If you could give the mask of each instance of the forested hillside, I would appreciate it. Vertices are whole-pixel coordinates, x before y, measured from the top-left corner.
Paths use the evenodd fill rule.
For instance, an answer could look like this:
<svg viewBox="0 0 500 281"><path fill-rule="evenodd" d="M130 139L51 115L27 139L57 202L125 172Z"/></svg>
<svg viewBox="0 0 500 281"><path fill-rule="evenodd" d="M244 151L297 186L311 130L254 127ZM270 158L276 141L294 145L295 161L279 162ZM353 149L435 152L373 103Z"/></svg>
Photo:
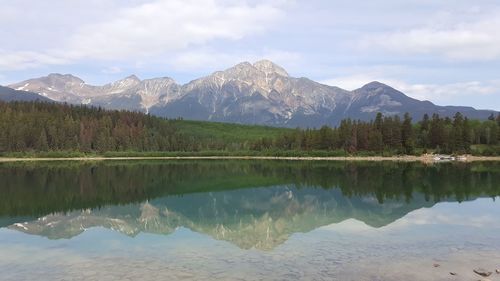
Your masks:
<svg viewBox="0 0 500 281"><path fill-rule="evenodd" d="M249 148L251 143L263 137L276 137L289 129L274 128L259 126L251 126L178 120L169 120L136 112L124 111L112 111L99 108L61 104L30 102L16 102L8 103L0 102L0 152L47 151L70 151L93 152L120 151L189 151L212 150L240 150Z"/></svg>
<svg viewBox="0 0 500 281"><path fill-rule="evenodd" d="M426 152L453 153L467 153L472 152L488 155L499 155L500 116L492 116L486 121L469 120L458 113L452 118L442 118L435 114L431 117L425 115L422 121L414 122L407 113L402 120L397 116L385 116L378 114L374 120L369 122L344 119L337 128L323 127L319 129L292 129L180 120L159 118L136 112L124 111L113 111L90 107L36 102L0 102L0 153L57 151L90 153L123 152L223 152L227 154L270 155L331 155L369 153L382 155L405 154L420 154Z"/></svg>

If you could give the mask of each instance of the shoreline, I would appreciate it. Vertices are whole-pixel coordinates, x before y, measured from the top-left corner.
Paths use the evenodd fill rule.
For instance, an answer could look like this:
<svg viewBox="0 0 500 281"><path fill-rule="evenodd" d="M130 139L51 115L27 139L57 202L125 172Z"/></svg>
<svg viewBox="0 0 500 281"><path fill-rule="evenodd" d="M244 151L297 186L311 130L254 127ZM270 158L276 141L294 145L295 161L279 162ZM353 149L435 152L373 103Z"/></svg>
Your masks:
<svg viewBox="0 0 500 281"><path fill-rule="evenodd" d="M36 157L32 158L26 157L0 157L0 163L11 162L60 161L113 161L136 160L280 160L303 161L372 161L376 162L383 161L406 162L442 163L443 162L466 162L489 161L500 161L500 156L467 156L463 159L450 161L434 160L434 155L412 156L393 156L389 157L375 156L358 156L336 157L321 157L305 156L295 157L273 156L170 156L160 157L148 156L142 157L70 157L66 158L62 157L56 157L52 158L48 157Z"/></svg>

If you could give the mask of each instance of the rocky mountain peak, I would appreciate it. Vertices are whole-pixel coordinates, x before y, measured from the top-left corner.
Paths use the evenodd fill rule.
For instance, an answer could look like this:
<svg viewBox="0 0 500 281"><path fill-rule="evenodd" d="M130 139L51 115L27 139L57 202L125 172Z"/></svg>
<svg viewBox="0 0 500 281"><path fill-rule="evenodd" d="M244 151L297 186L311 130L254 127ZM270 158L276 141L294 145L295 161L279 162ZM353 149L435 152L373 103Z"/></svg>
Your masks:
<svg viewBox="0 0 500 281"><path fill-rule="evenodd" d="M142 81L135 75L134 74L130 75L123 79L124 80L138 81L138 82Z"/></svg>
<svg viewBox="0 0 500 281"><path fill-rule="evenodd" d="M259 60L253 64L254 67L263 72L267 74L269 74L274 73L282 76L289 77L289 75L284 68L268 60Z"/></svg>
<svg viewBox="0 0 500 281"><path fill-rule="evenodd" d="M50 81L66 82L69 83L84 83L84 81L78 77L74 76L70 74L63 74L55 73L51 73L45 78Z"/></svg>
<svg viewBox="0 0 500 281"><path fill-rule="evenodd" d="M220 75L224 75L228 77L246 78L254 78L267 76L272 74L276 74L285 77L289 77L289 75L284 68L268 60L261 60L252 64L248 62L242 62L222 72L217 72L214 74Z"/></svg>
<svg viewBox="0 0 500 281"><path fill-rule="evenodd" d="M357 90L353 91L364 95L368 94L369 95L381 95L388 96L392 98L408 100L414 100L403 93L387 85L377 81L373 81L365 85L361 88Z"/></svg>
<svg viewBox="0 0 500 281"><path fill-rule="evenodd" d="M138 77L134 75L130 75L120 80L116 81L109 85L109 88L113 89L112 92L119 92L125 89L126 89L137 86L141 83L141 81Z"/></svg>
<svg viewBox="0 0 500 281"><path fill-rule="evenodd" d="M256 69L251 63L247 62L241 62L225 70L225 71L222 72L228 74L232 74L239 75L237 74L247 73L256 72Z"/></svg>
<svg viewBox="0 0 500 281"><path fill-rule="evenodd" d="M392 88L387 85L377 81L373 81L363 86L361 89L370 90L372 90L380 88Z"/></svg>
<svg viewBox="0 0 500 281"><path fill-rule="evenodd" d="M171 83L175 84L176 82L173 78L169 77L159 77L157 78L153 78L147 79L140 81L146 83L146 82L153 83L158 82L156 83L162 82L167 83Z"/></svg>
<svg viewBox="0 0 500 281"><path fill-rule="evenodd" d="M135 75L131 75L119 80L114 82L114 84L138 84L142 81Z"/></svg>

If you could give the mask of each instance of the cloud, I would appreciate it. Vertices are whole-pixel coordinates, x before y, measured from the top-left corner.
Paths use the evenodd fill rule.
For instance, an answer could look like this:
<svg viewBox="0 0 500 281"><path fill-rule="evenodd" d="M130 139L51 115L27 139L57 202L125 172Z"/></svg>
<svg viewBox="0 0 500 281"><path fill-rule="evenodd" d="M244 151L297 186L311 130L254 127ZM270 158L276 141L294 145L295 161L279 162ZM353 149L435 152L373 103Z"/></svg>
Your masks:
<svg viewBox="0 0 500 281"><path fill-rule="evenodd" d="M68 62L67 58L50 54L45 52L27 51L17 51L11 52L3 50L0 50L0 70L20 70L24 69L37 67L42 65L63 64Z"/></svg>
<svg viewBox="0 0 500 281"><path fill-rule="evenodd" d="M122 71L122 69L120 67L116 66L113 66L106 68L100 71L103 73L106 74L114 74L121 73Z"/></svg>
<svg viewBox="0 0 500 281"><path fill-rule="evenodd" d="M295 65L300 61L301 57L300 53L278 50L249 51L219 52L212 50L202 49L183 52L176 54L169 63L173 69L184 71L197 70L218 70L235 65L236 64L245 61L253 62L264 58L272 61L278 64L284 64L286 67Z"/></svg>
<svg viewBox="0 0 500 281"><path fill-rule="evenodd" d="M225 39L236 40L248 35L266 30L268 26L283 15L280 9L268 4L262 4L250 5L244 2L229 5L213 0L156 0L156 1L125 9L110 21L87 25L81 28L76 33L70 40L70 47L73 51L73 55L79 57L88 57L96 59L117 59L150 56L167 52L180 50L193 45L202 44L215 39Z"/></svg>
<svg viewBox="0 0 500 281"><path fill-rule="evenodd" d="M405 227L411 225L457 225L482 228L490 226L497 226L499 222L499 217L495 215L496 207L489 198L481 198L473 201L469 201L461 203L453 202L442 202L437 204L431 208L422 208L411 212L404 217L391 224L389 228ZM461 208L457 208L457 204L462 204Z"/></svg>
<svg viewBox="0 0 500 281"><path fill-rule="evenodd" d="M360 45L366 50L376 48L398 53L411 55L416 54L425 54L442 56L451 60L488 60L500 58L500 36L498 36L498 30L500 30L500 12L495 12L488 14L477 14L474 20L461 21L459 15L450 16L451 19L444 23L430 23L423 26L417 27L407 30L402 30L371 34L362 38Z"/></svg>
<svg viewBox="0 0 500 281"><path fill-rule="evenodd" d="M70 32L66 30L68 36L55 38L62 41L57 45L61 46L39 51L0 51L0 69L23 69L46 65L73 63L80 60L140 60L160 55L167 56L173 52L180 51L192 46L203 45L213 40L219 39L228 40L237 40L250 35L263 32L284 16L282 8L284 1L259 2L250 4L245 1L189 0L155 0L145 3L137 4L131 7L126 7L114 12L106 19L82 24Z"/></svg>
<svg viewBox="0 0 500 281"><path fill-rule="evenodd" d="M411 84L400 81L394 81L393 86L415 98L420 99L431 100L440 103L447 101L451 101L459 97L467 97L490 96L498 95L500 87L500 80L491 80L489 81L470 81L445 84Z"/></svg>

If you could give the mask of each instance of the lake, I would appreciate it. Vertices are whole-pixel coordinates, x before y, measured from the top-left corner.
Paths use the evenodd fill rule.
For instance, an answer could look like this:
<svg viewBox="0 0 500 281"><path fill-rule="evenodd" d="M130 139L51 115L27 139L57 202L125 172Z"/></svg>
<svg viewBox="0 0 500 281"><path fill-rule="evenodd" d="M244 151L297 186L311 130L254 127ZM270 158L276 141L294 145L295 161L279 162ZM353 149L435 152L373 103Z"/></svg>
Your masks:
<svg viewBox="0 0 500 281"><path fill-rule="evenodd" d="M482 278L471 270L480 267L493 272L489 280L500 280L500 275L494 272L500 268L500 168L500 162L490 162L425 164L420 163L240 160L131 161L8 163L0 163L0 280L476 280Z"/></svg>

